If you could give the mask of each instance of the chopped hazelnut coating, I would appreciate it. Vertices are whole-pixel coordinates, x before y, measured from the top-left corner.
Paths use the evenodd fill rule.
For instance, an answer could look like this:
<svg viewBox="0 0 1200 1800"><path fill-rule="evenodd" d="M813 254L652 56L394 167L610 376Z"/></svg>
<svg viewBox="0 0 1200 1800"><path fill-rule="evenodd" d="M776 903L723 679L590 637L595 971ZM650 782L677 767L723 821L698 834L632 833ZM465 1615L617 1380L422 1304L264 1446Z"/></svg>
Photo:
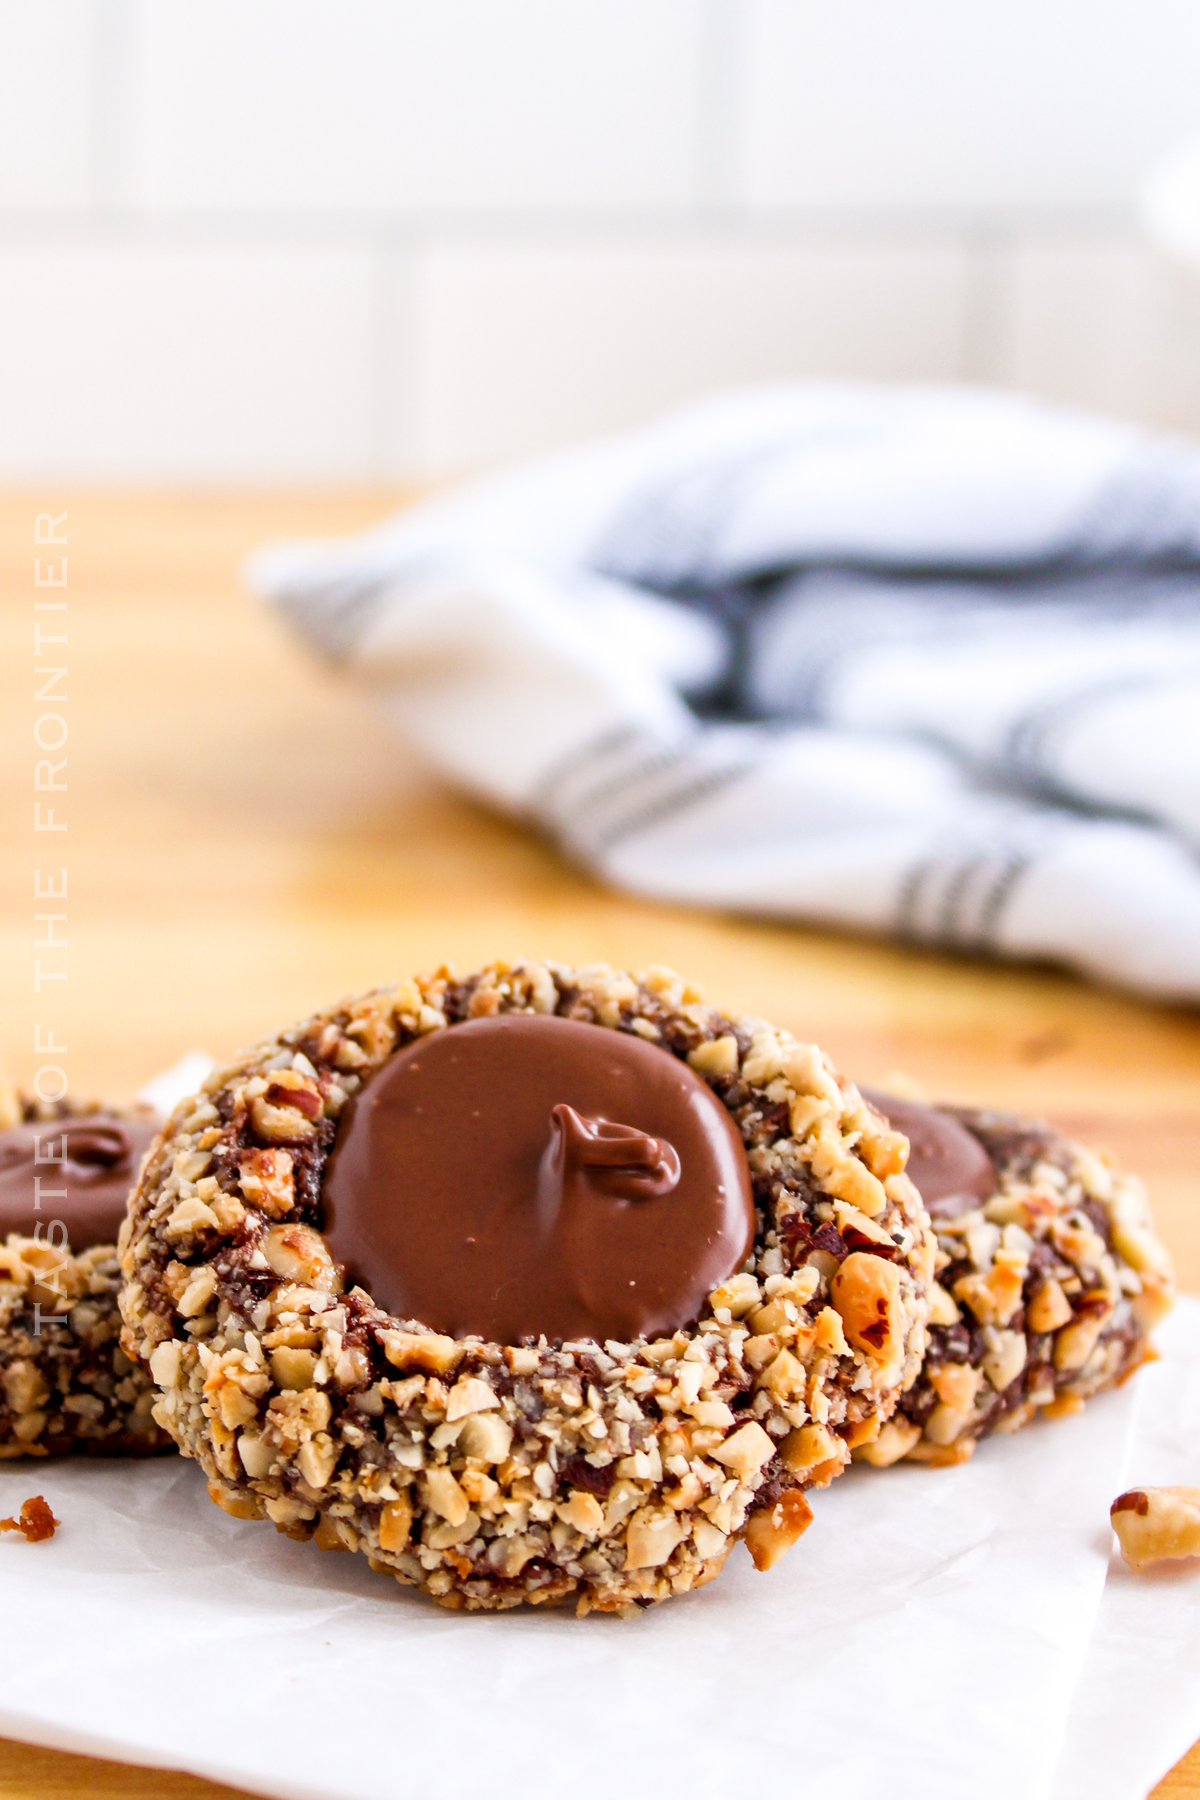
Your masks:
<svg viewBox="0 0 1200 1800"><path fill-rule="evenodd" d="M609 968L497 963L460 981L448 969L341 1003L248 1052L177 1109L138 1182L123 1250L125 1351L149 1366L160 1391L153 1417L204 1469L213 1499L235 1517L264 1517L285 1533L363 1552L373 1567L451 1607L500 1608L574 1599L578 1611L625 1612L707 1583L743 1537L760 1569L770 1568L809 1522L803 1489L825 1485L848 1464L852 1444L873 1441L922 1365L935 1246L921 1204L902 1171L904 1151L819 1050L756 1018L726 1018L669 969L632 976ZM747 1154L755 1208L755 1238L745 1263L710 1293L694 1323L653 1338L495 1343L387 1314L361 1286L348 1290L323 1236L322 1179L342 1109L400 1049L469 1020L525 1011L633 1035L688 1064L726 1107Z"/></svg>

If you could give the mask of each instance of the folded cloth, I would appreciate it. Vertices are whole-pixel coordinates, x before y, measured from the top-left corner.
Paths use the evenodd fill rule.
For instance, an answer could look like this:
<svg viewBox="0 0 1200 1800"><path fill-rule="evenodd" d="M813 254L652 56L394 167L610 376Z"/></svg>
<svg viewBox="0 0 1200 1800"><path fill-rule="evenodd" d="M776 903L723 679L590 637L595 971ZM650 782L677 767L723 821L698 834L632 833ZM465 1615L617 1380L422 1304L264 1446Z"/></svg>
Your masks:
<svg viewBox="0 0 1200 1800"><path fill-rule="evenodd" d="M347 542L275 547L254 558L248 576L323 654L350 670L426 760L492 803L533 820L577 860L608 879L653 896L866 929L977 952L1052 959L1156 995L1200 999L1200 450L1126 427L985 390L807 385L721 396L646 429L469 486Z"/></svg>

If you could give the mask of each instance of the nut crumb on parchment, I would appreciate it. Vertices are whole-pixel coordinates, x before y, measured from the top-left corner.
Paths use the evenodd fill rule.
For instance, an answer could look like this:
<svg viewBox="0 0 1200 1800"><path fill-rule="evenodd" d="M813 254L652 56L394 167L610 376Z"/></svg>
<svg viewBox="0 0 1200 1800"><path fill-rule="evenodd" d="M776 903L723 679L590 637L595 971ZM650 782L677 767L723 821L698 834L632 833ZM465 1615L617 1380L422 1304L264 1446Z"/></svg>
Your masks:
<svg viewBox="0 0 1200 1800"><path fill-rule="evenodd" d="M27 1499L23 1502L18 1516L0 1519L0 1532L20 1532L28 1542L33 1543L43 1541L53 1537L61 1521L57 1519L43 1496L38 1495Z"/></svg>
<svg viewBox="0 0 1200 1800"><path fill-rule="evenodd" d="M1137 1572L1163 1561L1200 1557L1200 1488L1183 1486L1131 1488L1112 1503L1110 1518L1126 1563Z"/></svg>

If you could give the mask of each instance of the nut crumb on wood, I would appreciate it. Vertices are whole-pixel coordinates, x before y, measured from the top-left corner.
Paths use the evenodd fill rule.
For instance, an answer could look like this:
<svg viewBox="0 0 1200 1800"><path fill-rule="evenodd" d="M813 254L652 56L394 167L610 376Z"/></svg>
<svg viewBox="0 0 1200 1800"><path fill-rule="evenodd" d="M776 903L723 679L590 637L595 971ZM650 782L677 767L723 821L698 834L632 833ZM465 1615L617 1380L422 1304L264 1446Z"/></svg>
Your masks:
<svg viewBox="0 0 1200 1800"><path fill-rule="evenodd" d="M30 1544L52 1538L61 1521L57 1519L43 1496L38 1495L25 1500L22 1505L18 1516L0 1519L0 1532L19 1531Z"/></svg>

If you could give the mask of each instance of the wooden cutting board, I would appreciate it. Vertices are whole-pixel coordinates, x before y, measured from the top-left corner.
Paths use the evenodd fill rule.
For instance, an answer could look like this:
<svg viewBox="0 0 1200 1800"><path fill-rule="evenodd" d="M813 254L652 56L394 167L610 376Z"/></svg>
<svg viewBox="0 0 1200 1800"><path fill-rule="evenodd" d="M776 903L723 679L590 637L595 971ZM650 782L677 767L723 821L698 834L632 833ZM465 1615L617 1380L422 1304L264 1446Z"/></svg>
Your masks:
<svg viewBox="0 0 1200 1800"><path fill-rule="evenodd" d="M226 496L82 495L50 490L0 497L0 1071L29 1079L34 1025L58 1021L73 1091L119 1099L192 1046L220 1056L341 993L447 960L466 968L493 956L535 953L635 967L668 961L702 983L716 1003L765 1015L822 1044L855 1078L881 1080L900 1070L940 1095L1040 1112L1142 1171L1186 1288L1200 1292L1200 1016L1091 988L1057 971L968 962L892 945L644 903L601 889L518 824L496 819L419 772L369 711L237 587L236 566L246 551L272 536L336 534L373 521L401 496L376 492ZM231 1792L190 1776L141 1770L0 1741L0 1800L82 1795L212 1797ZM68 666L69 760L65 835L32 833L33 624L66 618L69 642L43 655ZM33 592L34 515L66 513L68 586L64 595ZM32 995L33 912L66 908L66 984ZM33 869L70 869L67 901L32 903ZM1200 1800L1200 1745L1157 1792ZM33 601L66 597L69 612L34 614Z"/></svg>

